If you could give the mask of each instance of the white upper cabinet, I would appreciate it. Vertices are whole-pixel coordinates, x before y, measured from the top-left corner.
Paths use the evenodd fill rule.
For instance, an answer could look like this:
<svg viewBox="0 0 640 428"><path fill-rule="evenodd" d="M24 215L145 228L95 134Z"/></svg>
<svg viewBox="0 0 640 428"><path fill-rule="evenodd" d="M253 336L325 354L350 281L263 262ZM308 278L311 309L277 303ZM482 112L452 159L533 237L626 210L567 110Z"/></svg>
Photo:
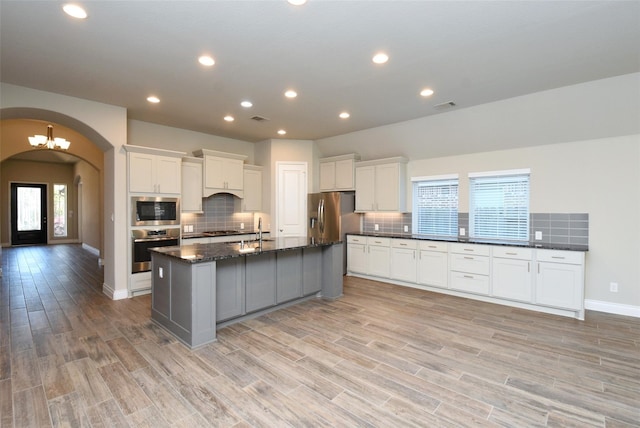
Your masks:
<svg viewBox="0 0 640 428"><path fill-rule="evenodd" d="M186 154L183 152L178 152L131 145L123 146L128 153L128 172L129 192L134 193L144 193L177 195L181 195L181 158Z"/></svg>
<svg viewBox="0 0 640 428"><path fill-rule="evenodd" d="M355 178L354 169L355 161L359 160L359 156L355 154L344 155L325 158L320 159L320 191L346 191L355 189Z"/></svg>
<svg viewBox="0 0 640 428"><path fill-rule="evenodd" d="M202 196L207 197L217 193L230 193L242 198L244 197L244 168L243 166L246 155L241 155L202 149L194 152L195 156L204 158L203 181L203 191Z"/></svg>
<svg viewBox="0 0 640 428"><path fill-rule="evenodd" d="M262 211L262 167L251 165L244 165L244 198L242 202L242 210L246 212L258 212Z"/></svg>
<svg viewBox="0 0 640 428"><path fill-rule="evenodd" d="M203 158L184 157L182 160L182 188L181 211L184 212L203 212L202 203L203 168Z"/></svg>
<svg viewBox="0 0 640 428"><path fill-rule="evenodd" d="M391 158L372 161L357 162L355 170L356 212L406 212L406 167L407 159L400 157Z"/></svg>

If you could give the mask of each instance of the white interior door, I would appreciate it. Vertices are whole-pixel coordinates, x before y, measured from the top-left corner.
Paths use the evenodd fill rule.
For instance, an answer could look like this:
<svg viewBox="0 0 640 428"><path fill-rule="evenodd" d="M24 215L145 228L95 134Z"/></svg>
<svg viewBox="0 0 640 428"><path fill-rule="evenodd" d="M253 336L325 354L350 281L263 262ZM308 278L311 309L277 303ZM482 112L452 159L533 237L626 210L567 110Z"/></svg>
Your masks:
<svg viewBox="0 0 640 428"><path fill-rule="evenodd" d="M306 236L307 232L306 222L307 223L307 162L277 162L276 203L277 210L276 215L276 234L281 237L294 236Z"/></svg>

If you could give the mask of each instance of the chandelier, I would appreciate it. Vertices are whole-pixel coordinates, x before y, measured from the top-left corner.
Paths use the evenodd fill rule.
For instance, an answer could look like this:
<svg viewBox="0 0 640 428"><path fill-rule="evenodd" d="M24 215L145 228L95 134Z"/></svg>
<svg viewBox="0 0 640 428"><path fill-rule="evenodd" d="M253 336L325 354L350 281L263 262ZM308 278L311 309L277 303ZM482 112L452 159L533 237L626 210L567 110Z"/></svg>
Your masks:
<svg viewBox="0 0 640 428"><path fill-rule="evenodd" d="M36 135L28 137L29 142L32 147L36 148L45 149L49 149L68 150L70 146L70 142L63 138L53 138L53 125L49 124L47 127L47 136L41 135Z"/></svg>

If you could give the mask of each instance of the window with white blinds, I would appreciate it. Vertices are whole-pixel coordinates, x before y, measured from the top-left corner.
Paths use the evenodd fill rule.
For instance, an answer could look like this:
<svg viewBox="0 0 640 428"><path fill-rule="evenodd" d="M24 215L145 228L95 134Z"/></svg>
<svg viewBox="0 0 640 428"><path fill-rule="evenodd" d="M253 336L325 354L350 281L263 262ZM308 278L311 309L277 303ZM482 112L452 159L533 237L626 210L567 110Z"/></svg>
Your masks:
<svg viewBox="0 0 640 428"><path fill-rule="evenodd" d="M470 208L469 217L470 237L478 239L489 239L513 241L529 241L529 184L530 170L516 170L514 171L505 171L469 174L470 184Z"/></svg>
<svg viewBox="0 0 640 428"><path fill-rule="evenodd" d="M458 175L453 176L423 177L412 178L413 184L413 234L453 237L457 236L458 218Z"/></svg>

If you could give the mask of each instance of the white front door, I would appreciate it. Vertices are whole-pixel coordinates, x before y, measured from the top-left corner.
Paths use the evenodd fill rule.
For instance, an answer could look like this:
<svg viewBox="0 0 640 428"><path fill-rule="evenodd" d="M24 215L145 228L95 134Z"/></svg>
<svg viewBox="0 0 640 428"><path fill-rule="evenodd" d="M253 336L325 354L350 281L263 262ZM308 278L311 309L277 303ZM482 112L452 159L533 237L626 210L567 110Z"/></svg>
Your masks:
<svg viewBox="0 0 640 428"><path fill-rule="evenodd" d="M307 236L307 229L306 225L307 221L307 162L276 162L277 175L276 190L277 188L276 199L276 235L280 237L295 236Z"/></svg>

